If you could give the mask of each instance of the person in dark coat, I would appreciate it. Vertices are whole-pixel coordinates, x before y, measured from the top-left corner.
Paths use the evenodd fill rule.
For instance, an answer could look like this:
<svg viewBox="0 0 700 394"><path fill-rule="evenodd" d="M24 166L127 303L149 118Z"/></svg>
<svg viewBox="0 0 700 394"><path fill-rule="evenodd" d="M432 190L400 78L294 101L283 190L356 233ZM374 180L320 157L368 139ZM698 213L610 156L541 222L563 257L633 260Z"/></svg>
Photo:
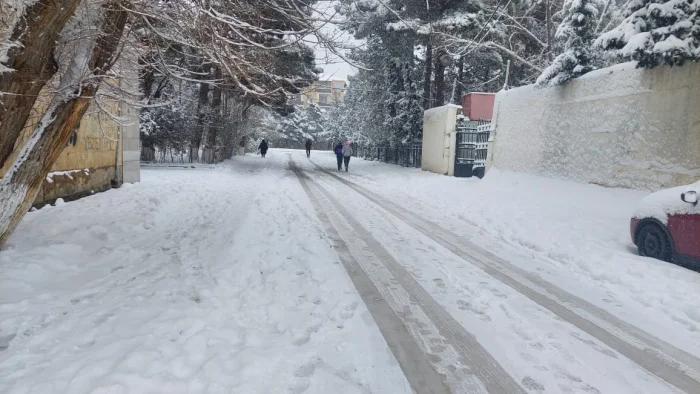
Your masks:
<svg viewBox="0 0 700 394"><path fill-rule="evenodd" d="M268 148L268 143L263 139L260 144L259 147L259 151L261 152L261 156L264 158L266 155Z"/></svg>
<svg viewBox="0 0 700 394"><path fill-rule="evenodd" d="M312 146L312 141L309 139L308 138L305 145L306 149L307 158L310 157L311 150Z"/></svg>
<svg viewBox="0 0 700 394"><path fill-rule="evenodd" d="M336 153L338 171L342 171L343 159L343 146L340 142L335 146L334 151L335 155Z"/></svg>

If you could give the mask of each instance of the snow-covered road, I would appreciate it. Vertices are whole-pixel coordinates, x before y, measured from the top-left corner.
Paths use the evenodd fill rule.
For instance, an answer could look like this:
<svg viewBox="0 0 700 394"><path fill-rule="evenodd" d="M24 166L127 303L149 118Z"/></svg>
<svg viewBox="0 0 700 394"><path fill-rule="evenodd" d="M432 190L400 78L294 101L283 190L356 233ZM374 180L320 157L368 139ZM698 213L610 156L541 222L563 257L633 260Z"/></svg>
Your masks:
<svg viewBox="0 0 700 394"><path fill-rule="evenodd" d="M0 254L0 393L166 392L171 393L411 393L515 393L519 392L646 393L700 392L700 317L700 281L697 273L632 255L615 224L643 193L616 191L497 172L482 181L453 179L388 165L352 160L350 174L327 171L335 166L333 155L316 151L308 161L303 152L272 150L266 159L245 156L213 169L147 169L142 183L30 214ZM560 198L578 205L575 224ZM547 244L553 239L560 247L555 250ZM634 294L643 285L648 294Z"/></svg>
<svg viewBox="0 0 700 394"><path fill-rule="evenodd" d="M330 393L411 393L407 381L329 244L295 175L286 169L286 155L283 162L246 156L218 169L146 169L142 183L29 214L0 256L0 336L6 348L0 352L0 393Z"/></svg>

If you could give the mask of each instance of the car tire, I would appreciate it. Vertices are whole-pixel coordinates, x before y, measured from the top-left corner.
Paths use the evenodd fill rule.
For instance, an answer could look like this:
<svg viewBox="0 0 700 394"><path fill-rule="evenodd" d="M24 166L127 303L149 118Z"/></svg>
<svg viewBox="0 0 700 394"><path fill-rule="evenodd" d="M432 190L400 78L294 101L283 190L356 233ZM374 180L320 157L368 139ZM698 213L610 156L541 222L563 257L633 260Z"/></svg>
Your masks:
<svg viewBox="0 0 700 394"><path fill-rule="evenodd" d="M639 253L642 256L649 257L668 262L671 262L673 254L672 251L671 241L669 237L662 227L654 223L644 223L638 232L637 239L637 245Z"/></svg>

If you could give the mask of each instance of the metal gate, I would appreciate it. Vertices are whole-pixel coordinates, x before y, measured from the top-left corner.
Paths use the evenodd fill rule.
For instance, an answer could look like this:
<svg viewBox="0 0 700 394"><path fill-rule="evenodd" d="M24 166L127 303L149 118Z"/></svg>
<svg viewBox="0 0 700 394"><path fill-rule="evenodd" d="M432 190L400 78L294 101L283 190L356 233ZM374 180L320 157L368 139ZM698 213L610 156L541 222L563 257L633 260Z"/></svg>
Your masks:
<svg viewBox="0 0 700 394"><path fill-rule="evenodd" d="M473 168L473 176L476 176L481 179L485 174L485 170L487 155L488 145L491 127L491 123L488 123L477 126L477 139L475 153L475 158Z"/></svg>
<svg viewBox="0 0 700 394"><path fill-rule="evenodd" d="M470 177L476 174L483 178L483 171L479 169L485 165L486 152L485 148L488 142L488 131L484 132L485 127L479 127L491 123L487 121L470 121L462 118L457 120L454 175L456 177Z"/></svg>

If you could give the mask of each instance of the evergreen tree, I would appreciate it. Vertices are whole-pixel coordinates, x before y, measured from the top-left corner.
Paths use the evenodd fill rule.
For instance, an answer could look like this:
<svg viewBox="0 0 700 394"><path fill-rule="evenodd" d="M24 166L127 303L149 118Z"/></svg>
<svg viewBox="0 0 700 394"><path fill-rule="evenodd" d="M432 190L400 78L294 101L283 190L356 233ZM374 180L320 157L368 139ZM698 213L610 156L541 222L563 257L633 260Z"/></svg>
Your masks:
<svg viewBox="0 0 700 394"><path fill-rule="evenodd" d="M423 114L423 109L421 103L421 99L418 93L420 88L416 80L414 67L409 63L405 63L402 70L403 84L405 90L404 97L402 104L402 110L404 115L403 120L403 130L402 134L403 138L402 143L412 142L413 140L421 138Z"/></svg>
<svg viewBox="0 0 700 394"><path fill-rule="evenodd" d="M387 130L387 142L390 146L394 146L402 138L404 116L403 109L405 96L401 63L398 58L390 58L386 60L385 69L385 76L387 89L383 102L385 108L384 113L384 126Z"/></svg>
<svg viewBox="0 0 700 394"><path fill-rule="evenodd" d="M325 122L324 121L324 116L325 110L321 108L316 104L311 104L302 111L303 117L303 121L300 125L305 136L305 139L310 139L314 141L320 138L324 133Z"/></svg>
<svg viewBox="0 0 700 394"><path fill-rule="evenodd" d="M700 19L698 15L699 7L698 2L691 0L670 0L666 1L644 0L638 0L630 3L626 11L624 20L615 28L599 37L596 41L596 46L612 52L624 59L630 59L638 61L638 67L652 68L662 64L673 65L681 65L687 60L697 61L700 54Z"/></svg>
<svg viewBox="0 0 700 394"><path fill-rule="evenodd" d="M275 141L280 147L293 148L298 148L303 147L306 140L310 139L315 142L324 136L325 116L322 109L317 104L312 104L306 107L296 107L292 113L280 119L277 129L277 141Z"/></svg>
<svg viewBox="0 0 700 394"><path fill-rule="evenodd" d="M594 55L591 45L595 36L595 30L597 23L599 0L566 0L563 7L564 17L556 32L556 37L565 41L564 52L558 55L550 66L546 68L537 80L537 85L558 85L591 71L595 68Z"/></svg>

